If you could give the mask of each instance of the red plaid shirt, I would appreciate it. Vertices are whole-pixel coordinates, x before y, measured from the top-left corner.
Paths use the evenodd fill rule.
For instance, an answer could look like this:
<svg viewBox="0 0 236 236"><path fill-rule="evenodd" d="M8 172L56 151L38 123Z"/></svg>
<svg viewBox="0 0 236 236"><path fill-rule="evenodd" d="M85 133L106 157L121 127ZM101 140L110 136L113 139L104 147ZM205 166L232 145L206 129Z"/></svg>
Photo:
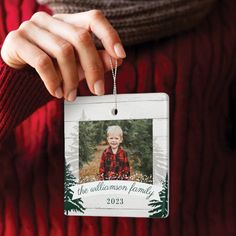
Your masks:
<svg viewBox="0 0 236 236"><path fill-rule="evenodd" d="M130 174L130 169L129 162L128 160L126 151L121 147L119 147L116 154L113 154L111 147L108 147L103 153L100 163L100 167L99 172L101 181L102 180L126 180L129 178Z"/></svg>

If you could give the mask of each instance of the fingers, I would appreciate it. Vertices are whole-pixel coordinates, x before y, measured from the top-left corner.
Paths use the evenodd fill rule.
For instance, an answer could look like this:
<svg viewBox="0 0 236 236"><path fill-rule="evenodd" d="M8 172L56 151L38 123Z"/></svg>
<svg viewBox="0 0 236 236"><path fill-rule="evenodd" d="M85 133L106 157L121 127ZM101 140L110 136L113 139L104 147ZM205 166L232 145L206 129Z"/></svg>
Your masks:
<svg viewBox="0 0 236 236"><path fill-rule="evenodd" d="M42 50L23 37L19 37L20 32L17 31L10 33L9 37L15 38L14 43L12 46L12 52L17 54L15 55L4 55L5 62L8 62L9 66L13 66L16 68L20 68L20 65L27 64L35 68L38 73L42 79L47 89L51 95L61 99L62 95L62 91L60 88L60 84L61 82L56 71L52 61L50 57ZM18 64L15 64L15 60L10 59L12 58L18 58Z"/></svg>
<svg viewBox="0 0 236 236"><path fill-rule="evenodd" d="M51 58L55 58L57 62L58 66L58 73L62 75L63 80L60 86L63 86L64 97L68 100L71 101L75 99L77 94L77 89L79 80L77 72L77 65L74 50L72 45L67 41L48 31L41 28L37 26L34 22L28 21L23 24L20 28L23 32L26 38L31 41L35 45L36 45L49 55Z"/></svg>
<svg viewBox="0 0 236 236"><path fill-rule="evenodd" d="M110 56L111 56L117 59L120 58L125 58L126 54L118 34L116 31L102 13L101 11L97 10L91 10L91 11L72 14L57 14L53 16L56 18L62 20L65 22L72 24L78 27L81 27L89 31L91 31L101 40L104 47L108 52Z"/></svg>
<svg viewBox="0 0 236 236"><path fill-rule="evenodd" d="M98 29L95 28L97 32L97 35L103 36L105 39L109 38L113 41L117 49L117 42L120 42L118 35L103 15L98 14L99 18L97 19L92 17L95 13L100 11L91 11L87 13L73 15L74 17L79 18L80 23L79 27L65 21L58 20L57 17L53 18L45 13L38 13L33 16L31 20L41 27L52 33L61 37L69 41L74 47L79 57L79 60L84 72L84 75L87 81L90 91L98 95L104 94L104 84L103 80L104 70L104 63L99 57L96 49L92 39L88 31L91 24L92 28L92 24L85 22L89 20L88 14L93 22L95 19L98 25ZM105 44L107 48L112 44L105 40ZM118 57L114 54L114 49L111 49L111 54L113 53L114 57ZM100 33L99 26L104 32L105 33ZM86 23L88 25L85 27L81 28L81 26L85 26ZM88 16L85 18L86 14Z"/></svg>
<svg viewBox="0 0 236 236"><path fill-rule="evenodd" d="M117 60L117 66L120 66L122 64L123 60L121 59L115 59L111 57L110 56L105 50L99 50L98 53L99 51L99 55L103 63L104 69L105 72L109 71L113 68L111 68L111 63L112 61L112 66L114 67L116 63Z"/></svg>
<svg viewBox="0 0 236 236"><path fill-rule="evenodd" d="M40 27L68 41L75 49L78 55L79 62L83 69L90 91L95 94L100 95L104 94L104 84L103 80L104 74L103 64L101 61L91 36L88 31L82 28L79 28L64 22L55 19L48 15L44 13L40 13L33 16L31 20L37 24ZM76 75L73 73L74 77ZM65 83L65 88L67 85Z"/></svg>
<svg viewBox="0 0 236 236"><path fill-rule="evenodd" d="M110 55L104 50L100 50L98 51L99 57L100 57L103 64L104 70L104 72L110 71L111 69L110 58L112 61L112 65L115 65L116 61L116 59L110 57ZM84 79L85 77L85 75L83 70L81 66L78 67L78 72L80 80ZM117 59L117 66L120 66L122 64L123 60L121 59Z"/></svg>
<svg viewBox="0 0 236 236"><path fill-rule="evenodd" d="M97 11L90 11L88 12L70 15L58 15L52 17L45 13L36 13L30 20L23 23L19 29L9 34L3 45L1 53L6 63L15 68L21 68L23 65L28 64L35 68L39 74L49 92L54 96L59 98L63 97L72 102L76 97L79 80L86 78L88 86L91 92L98 95L104 94L104 71L110 70L110 55L118 60L118 66L121 62L120 58L126 57L118 35L111 25L101 13ZM98 51L95 46L89 31L93 31L102 41L106 50Z"/></svg>

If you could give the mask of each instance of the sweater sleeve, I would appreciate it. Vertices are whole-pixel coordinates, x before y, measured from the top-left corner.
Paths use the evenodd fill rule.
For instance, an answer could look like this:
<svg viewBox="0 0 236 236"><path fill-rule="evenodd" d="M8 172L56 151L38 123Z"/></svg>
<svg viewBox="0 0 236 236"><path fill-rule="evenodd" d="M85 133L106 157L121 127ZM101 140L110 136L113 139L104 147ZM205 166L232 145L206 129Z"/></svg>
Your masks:
<svg viewBox="0 0 236 236"><path fill-rule="evenodd" d="M34 69L28 66L20 70L14 69L5 64L3 60L0 57L0 142L2 142L13 130L18 124L33 113L36 109L45 104L49 101L52 97L47 91L42 81Z"/></svg>

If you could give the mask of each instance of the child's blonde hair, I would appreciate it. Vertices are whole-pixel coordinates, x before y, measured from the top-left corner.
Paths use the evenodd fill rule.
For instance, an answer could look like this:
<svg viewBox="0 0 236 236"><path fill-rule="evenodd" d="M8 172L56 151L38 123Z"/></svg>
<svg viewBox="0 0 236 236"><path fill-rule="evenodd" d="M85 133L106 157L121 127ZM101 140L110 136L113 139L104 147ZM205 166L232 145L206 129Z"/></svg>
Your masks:
<svg viewBox="0 0 236 236"><path fill-rule="evenodd" d="M123 138L123 132L120 126L116 125L112 125L114 126L109 126L107 129L107 136L109 136L111 134L115 134L120 135L121 138Z"/></svg>

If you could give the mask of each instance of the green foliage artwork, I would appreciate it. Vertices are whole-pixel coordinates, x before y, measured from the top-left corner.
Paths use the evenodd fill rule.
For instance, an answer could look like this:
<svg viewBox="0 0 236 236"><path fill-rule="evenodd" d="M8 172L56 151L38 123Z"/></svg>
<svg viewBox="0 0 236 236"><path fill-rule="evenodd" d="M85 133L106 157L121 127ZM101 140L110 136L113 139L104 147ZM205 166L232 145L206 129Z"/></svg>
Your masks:
<svg viewBox="0 0 236 236"><path fill-rule="evenodd" d="M160 201L156 200L151 200L149 204L147 204L153 208L153 209L149 211L150 215L150 217L155 217L162 218L167 217L168 211L168 179L166 176L165 182L164 180L162 184L163 188L163 189L160 193Z"/></svg>
<svg viewBox="0 0 236 236"><path fill-rule="evenodd" d="M97 130L98 132L96 123L92 122L86 123L88 122L80 122L79 127L79 164L80 168L83 167L84 163L88 163L92 158L92 154L94 153L96 146L96 145L98 142L98 136L96 132Z"/></svg>
<svg viewBox="0 0 236 236"><path fill-rule="evenodd" d="M69 188L75 185L76 183L74 175L71 173L70 168L70 164L66 164L65 162L64 183L64 211L67 216L70 210L71 211L72 211L84 213L85 208L82 206L83 202L81 198L72 200L73 195L73 191Z"/></svg>

